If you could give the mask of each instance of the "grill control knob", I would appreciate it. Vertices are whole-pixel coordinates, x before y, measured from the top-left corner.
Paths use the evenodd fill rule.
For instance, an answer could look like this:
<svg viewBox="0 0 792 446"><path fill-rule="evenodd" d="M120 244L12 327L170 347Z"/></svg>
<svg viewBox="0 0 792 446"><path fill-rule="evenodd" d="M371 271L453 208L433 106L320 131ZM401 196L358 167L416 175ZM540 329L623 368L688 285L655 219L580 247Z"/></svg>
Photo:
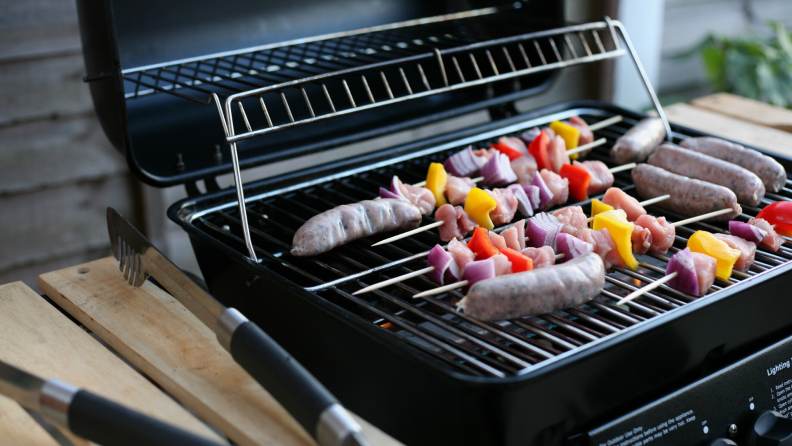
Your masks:
<svg viewBox="0 0 792 446"><path fill-rule="evenodd" d="M728 439L722 438L718 438L720 439L716 439L711 442L706 445L708 446L737 446L737 444L733 441Z"/></svg>
<svg viewBox="0 0 792 446"><path fill-rule="evenodd" d="M787 445L792 446L792 420L786 418L778 412L774 411L765 411L759 415L748 435L748 446L783 446Z"/></svg>

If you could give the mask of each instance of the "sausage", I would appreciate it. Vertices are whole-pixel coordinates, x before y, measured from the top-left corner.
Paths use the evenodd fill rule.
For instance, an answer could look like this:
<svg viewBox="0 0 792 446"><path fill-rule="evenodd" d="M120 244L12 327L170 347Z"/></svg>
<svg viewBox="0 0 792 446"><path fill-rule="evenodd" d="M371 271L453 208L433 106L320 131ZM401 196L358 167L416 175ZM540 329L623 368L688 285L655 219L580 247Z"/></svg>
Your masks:
<svg viewBox="0 0 792 446"><path fill-rule="evenodd" d="M665 126L660 118L648 118L639 122L622 136L618 138L610 153L611 158L618 164L624 164L632 162L641 162L646 159L665 138L666 136Z"/></svg>
<svg viewBox="0 0 792 446"><path fill-rule="evenodd" d="M653 198L667 194L671 195L670 199L663 201L657 205L686 216L695 216L727 208L732 208L733 212L714 217L713 220L730 220L740 215L742 211L735 194L725 187L675 174L658 167L647 164L639 164L632 170L632 178L639 195L644 198Z"/></svg>
<svg viewBox="0 0 792 446"><path fill-rule="evenodd" d="M708 182L726 187L734 192L739 202L752 206L759 206L765 194L765 188L760 178L752 172L737 165L697 152L683 149L672 144L666 143L657 148L647 161L648 163L674 173Z"/></svg>
<svg viewBox="0 0 792 446"><path fill-rule="evenodd" d="M320 254L354 240L382 232L400 229L415 229L422 220L421 210L416 206L404 200L390 199L379 200L367 200L348 205L342 205L317 215L305 222L294 235L291 253L296 256L310 256Z"/></svg>
<svg viewBox="0 0 792 446"><path fill-rule="evenodd" d="M483 321L498 321L538 314L543 314L562 309L580 305L590 300L602 291L605 281L605 269L602 260L597 254L589 253L565 263L534 270L502 276L477 282L470 289L468 293L457 305L468 315Z"/></svg>
<svg viewBox="0 0 792 446"><path fill-rule="evenodd" d="M784 167L774 159L755 150L746 148L741 145L733 143L715 137L698 137L684 140L680 143L682 147L720 159L740 166L756 174L762 181L766 189L771 192L778 192L785 184L787 177Z"/></svg>

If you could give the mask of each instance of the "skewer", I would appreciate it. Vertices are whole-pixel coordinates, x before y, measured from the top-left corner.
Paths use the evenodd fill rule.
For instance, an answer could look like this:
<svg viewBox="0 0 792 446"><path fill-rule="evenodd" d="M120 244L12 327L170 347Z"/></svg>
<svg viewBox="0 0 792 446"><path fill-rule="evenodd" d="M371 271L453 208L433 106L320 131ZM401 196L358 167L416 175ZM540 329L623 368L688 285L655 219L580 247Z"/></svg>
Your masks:
<svg viewBox="0 0 792 446"><path fill-rule="evenodd" d="M589 126L589 129L593 132L609 126L622 121L624 119L620 114ZM568 155L576 154L599 146L605 144L608 140L605 138L601 138L592 142L567 151ZM424 187L427 181L421 181L421 182L413 184L414 187ZM483 177L478 177L471 180L475 183L478 183L483 180Z"/></svg>
<svg viewBox="0 0 792 446"><path fill-rule="evenodd" d="M425 226L414 229L406 232L380 241L376 243L371 245L372 247L392 242L393 241L410 236L411 235L425 231L429 229L441 226L446 223L444 221L440 220Z"/></svg>
<svg viewBox="0 0 792 446"><path fill-rule="evenodd" d="M419 293L414 295L413 298L417 298L432 295L438 294L458 288L464 287L468 285L469 281L466 280L447 285L436 288ZM555 256L556 260L564 257L564 254L558 254Z"/></svg>
<svg viewBox="0 0 792 446"><path fill-rule="evenodd" d="M625 302L632 300L645 293L655 288L676 277L676 272L656 281L651 284L632 293L617 303L618 306ZM675 227L684 225L707 219L733 211L731 208L727 208L677 222L670 224ZM414 298L437 294L457 288L463 287L468 285L468 281L462 281L454 284L450 284L420 293L413 296Z"/></svg>
<svg viewBox="0 0 792 446"><path fill-rule="evenodd" d="M642 207L657 203L661 201L663 201L670 198L671 196L667 194L637 203L642 206ZM594 217L587 218L587 222L591 222L594 221Z"/></svg>
<svg viewBox="0 0 792 446"><path fill-rule="evenodd" d="M623 117L620 115L619 115L606 119L594 124L590 125L589 129L593 132L617 123L622 121Z"/></svg>
<svg viewBox="0 0 792 446"><path fill-rule="evenodd" d="M570 155L582 152L604 144L607 142L607 138L601 138L592 142L578 147L574 149L566 150L567 155Z"/></svg>
<svg viewBox="0 0 792 446"><path fill-rule="evenodd" d="M399 234L383 240L372 245L372 247L389 243L409 236L421 232L440 226L445 223L442 221L435 221L437 222L400 234ZM613 173L634 168L637 163L630 163L609 169L610 172ZM592 217L587 221L593 221ZM670 195L664 197L670 198ZM479 179L478 177L474 182Z"/></svg>
<svg viewBox="0 0 792 446"><path fill-rule="evenodd" d="M470 180L475 184L476 183L478 183L484 180L484 177L477 177ZM413 184L412 186L417 187L423 187L426 185L426 181L421 181L421 182Z"/></svg>
<svg viewBox="0 0 792 446"><path fill-rule="evenodd" d="M633 292L629 294L617 302L616 306L625 304L658 287L675 278L678 274L678 272L674 272L662 278L657 280L652 283Z"/></svg>

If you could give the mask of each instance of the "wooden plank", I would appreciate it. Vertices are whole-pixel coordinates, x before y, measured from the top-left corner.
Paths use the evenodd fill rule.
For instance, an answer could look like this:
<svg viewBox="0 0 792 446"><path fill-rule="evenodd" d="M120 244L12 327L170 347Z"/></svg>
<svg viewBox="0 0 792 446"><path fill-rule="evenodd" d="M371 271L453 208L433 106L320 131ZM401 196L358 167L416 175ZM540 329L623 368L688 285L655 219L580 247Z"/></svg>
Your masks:
<svg viewBox="0 0 792 446"><path fill-rule="evenodd" d="M691 101L691 105L711 111L716 113L733 117L743 121L752 122L763 126L770 127L787 132L792 132L792 110L774 106L763 102L727 93L720 93L698 98Z"/></svg>
<svg viewBox="0 0 792 446"><path fill-rule="evenodd" d="M217 342L215 335L176 300L150 283L136 289L125 283L114 258L107 258L39 276L40 288L52 299L177 398L240 445L276 444L281 445L309 445L315 443L292 417L255 381L243 370ZM395 445L394 440L380 441L379 445Z"/></svg>
<svg viewBox="0 0 792 446"><path fill-rule="evenodd" d="M0 286L0 358L43 378L57 378L93 392L118 403L215 441L222 441L218 435L90 336L21 282Z"/></svg>
<svg viewBox="0 0 792 446"><path fill-rule="evenodd" d="M58 443L18 404L15 401L0 395L0 446L24 445L35 446L58 446Z"/></svg>
<svg viewBox="0 0 792 446"><path fill-rule="evenodd" d="M669 121L701 131L714 134L741 143L751 145L787 157L792 157L792 134L775 129L747 122L682 103L678 103L664 108L666 114Z"/></svg>
<svg viewBox="0 0 792 446"><path fill-rule="evenodd" d="M101 179L108 176L126 173L128 169L124 157L114 149L105 136L96 117L92 115L66 119L36 121L0 128L0 194L14 194L81 181Z"/></svg>
<svg viewBox="0 0 792 446"><path fill-rule="evenodd" d="M94 109L88 86L81 81L85 71L82 54L77 53L61 56L4 63L2 67L2 94L0 94L0 125L9 124L13 122L89 113Z"/></svg>
<svg viewBox="0 0 792 446"><path fill-rule="evenodd" d="M124 214L136 220L134 197L130 176L123 175L100 180L75 184L23 194L0 196L0 266L0 272L26 265L40 263L90 250L108 246L106 223L106 206L111 205Z"/></svg>

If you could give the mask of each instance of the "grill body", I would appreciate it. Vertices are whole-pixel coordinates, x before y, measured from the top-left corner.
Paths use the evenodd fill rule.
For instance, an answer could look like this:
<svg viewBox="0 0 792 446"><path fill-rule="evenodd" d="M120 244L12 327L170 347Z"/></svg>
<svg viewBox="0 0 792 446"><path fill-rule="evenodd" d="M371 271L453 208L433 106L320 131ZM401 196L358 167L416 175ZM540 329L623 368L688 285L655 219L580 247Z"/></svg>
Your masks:
<svg viewBox="0 0 792 446"><path fill-rule="evenodd" d="M307 283L284 268L277 250L261 248L271 255L259 265L246 257L244 246L234 240L235 227L220 227L210 220L230 208L236 198L233 188L182 201L169 208L169 217L187 231L210 291L221 301L242 311L276 339L351 409L407 444L540 445L586 443L585 431L663 395L791 334L792 300L787 298L792 266L787 260L768 271L730 285L711 296L689 302L610 334L606 334L547 359L539 358L532 366L503 377L482 376L462 362L440 357L433 349L399 331L385 329L371 307L389 307L388 302L378 301L368 307L343 294L350 283L314 292L307 290ZM408 155L492 132L541 117L579 114L585 116L620 114L634 122L643 116L605 103L577 102L556 105L517 117L383 151L249 184L245 189L250 208L264 219L278 218L274 213L269 216L252 204L260 193L271 199L307 188L320 188L340 178L358 178L373 167L394 163L426 165L432 154L413 159ZM693 130L673 126L678 135L703 136ZM451 328L466 324L446 314L446 321ZM588 313L576 313L566 319L581 322ZM375 273L361 280L370 284L380 280ZM409 319L409 309L392 316ZM470 342L453 338L448 343L462 345ZM778 159L789 170L792 164L788 159ZM473 348L483 359L491 353ZM308 272L322 276L326 272L319 268ZM407 301L406 305L425 305ZM338 204L351 201L340 198Z"/></svg>

